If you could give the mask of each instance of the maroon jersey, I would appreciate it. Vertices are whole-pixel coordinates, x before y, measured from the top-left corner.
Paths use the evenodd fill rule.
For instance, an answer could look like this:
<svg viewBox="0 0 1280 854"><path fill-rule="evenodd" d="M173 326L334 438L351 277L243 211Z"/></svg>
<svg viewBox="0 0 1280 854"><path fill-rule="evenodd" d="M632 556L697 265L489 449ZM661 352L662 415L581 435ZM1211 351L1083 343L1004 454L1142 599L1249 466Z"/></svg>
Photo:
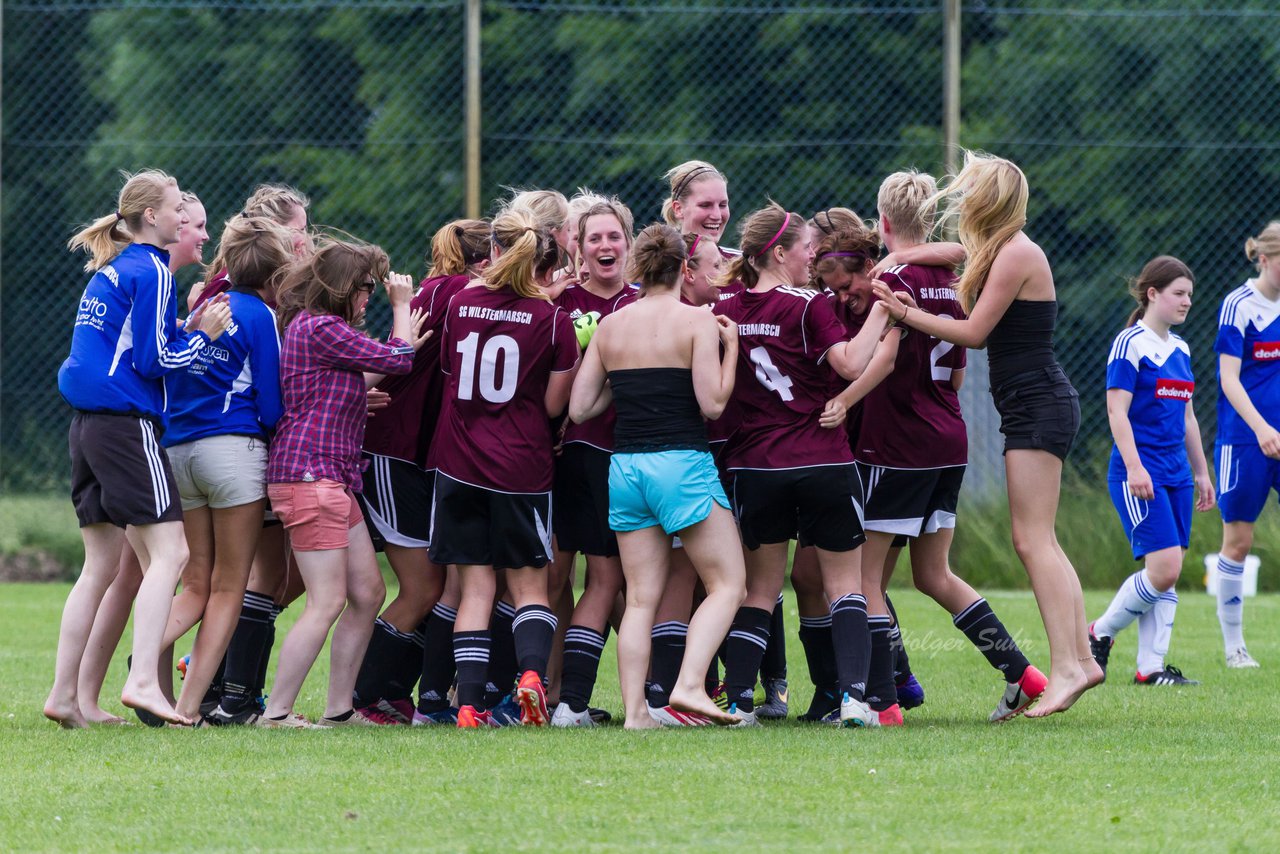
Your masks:
<svg viewBox="0 0 1280 854"><path fill-rule="evenodd" d="M601 320L636 298L638 286L626 284L617 295L607 298L598 297L579 284L571 284L561 294L555 303L564 310L570 321L590 312L598 312ZM568 423L564 437L564 444L582 442L606 451L612 451L614 427L616 418L614 407L610 405L602 414L582 424Z"/></svg>
<svg viewBox="0 0 1280 854"><path fill-rule="evenodd" d="M542 299L521 297L508 289L493 291L482 285L462 289L447 303L441 345L441 370L447 375L440 418L433 441L432 458L438 471L454 479L491 490L515 493L545 493L551 489L553 472L552 433L544 405L550 374L574 369L580 350L566 312Z"/></svg>
<svg viewBox="0 0 1280 854"><path fill-rule="evenodd" d="M829 298L813 290L785 286L762 292L748 291L716 305L714 311L733 320L739 328L739 357L733 397L741 420L727 442L723 455L728 469L782 469L853 462L845 431L821 428L818 421L832 390L834 372L824 360L829 348L848 339L842 324L834 315Z"/></svg>
<svg viewBox="0 0 1280 854"><path fill-rule="evenodd" d="M966 464L967 460L967 436L957 394L951 383L952 372L966 366L966 349L913 330L903 330L893 372L865 397L860 430L854 452L858 461L879 466L908 469L925 469ZM902 265L886 270L880 278L894 290L907 293L921 309L937 316L960 319L965 317L954 290L955 276L948 268Z"/></svg>
<svg viewBox="0 0 1280 854"><path fill-rule="evenodd" d="M193 310L212 298L220 294L227 292L231 289L232 285L227 275L227 271L223 269L211 279L207 281L196 302ZM267 303L272 307L274 308L274 303Z"/></svg>
<svg viewBox="0 0 1280 854"><path fill-rule="evenodd" d="M408 374L388 376L377 387L391 396L390 404L386 408L370 414L365 429L364 450L374 454L392 457L426 466L428 449L438 418L445 377L439 371L444 309L451 297L466 286L470 280L467 275L459 275L425 279L411 303L411 311L424 309L429 313L425 328L435 331L415 354L412 368Z"/></svg>
<svg viewBox="0 0 1280 854"><path fill-rule="evenodd" d="M853 339L861 330L867 317L867 311L860 315L853 312L849 303L843 302L835 294L828 291L827 294L831 302L833 312L844 327L848 337ZM853 404L847 411L844 426L850 448L856 453L856 445L860 430L864 399ZM844 390L851 384L833 372L834 380L833 398Z"/></svg>

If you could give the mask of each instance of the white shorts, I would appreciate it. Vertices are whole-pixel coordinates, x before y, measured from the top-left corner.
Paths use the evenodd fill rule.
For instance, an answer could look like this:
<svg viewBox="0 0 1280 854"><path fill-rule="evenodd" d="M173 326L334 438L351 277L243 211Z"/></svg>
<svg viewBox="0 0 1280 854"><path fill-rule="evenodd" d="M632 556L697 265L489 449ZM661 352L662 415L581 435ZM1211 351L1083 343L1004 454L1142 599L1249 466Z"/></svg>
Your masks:
<svg viewBox="0 0 1280 854"><path fill-rule="evenodd" d="M207 506L213 509L223 509L251 503L266 498L266 471L268 456L267 443L260 438L237 435L222 435L208 437L167 448L183 509L188 510Z"/></svg>

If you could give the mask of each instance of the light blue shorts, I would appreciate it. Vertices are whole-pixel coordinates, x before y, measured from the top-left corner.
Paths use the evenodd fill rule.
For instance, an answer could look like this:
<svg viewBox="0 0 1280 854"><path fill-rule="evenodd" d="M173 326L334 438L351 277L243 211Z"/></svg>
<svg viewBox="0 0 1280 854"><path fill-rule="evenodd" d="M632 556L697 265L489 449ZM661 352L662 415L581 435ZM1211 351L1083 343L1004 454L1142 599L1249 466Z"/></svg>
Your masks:
<svg viewBox="0 0 1280 854"><path fill-rule="evenodd" d="M719 474L709 451L673 450L643 453L614 453L610 462L609 477L609 525L613 531L633 531L659 524L667 534L673 534L706 519L711 514L713 502L727 509L730 505L720 482Z"/></svg>

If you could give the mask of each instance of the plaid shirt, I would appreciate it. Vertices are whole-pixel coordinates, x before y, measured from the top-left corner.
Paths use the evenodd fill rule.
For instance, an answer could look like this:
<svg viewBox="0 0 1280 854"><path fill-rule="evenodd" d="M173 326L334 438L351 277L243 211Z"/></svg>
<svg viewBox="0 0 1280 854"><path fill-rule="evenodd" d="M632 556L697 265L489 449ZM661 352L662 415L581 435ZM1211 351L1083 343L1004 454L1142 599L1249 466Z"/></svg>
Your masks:
<svg viewBox="0 0 1280 854"><path fill-rule="evenodd" d="M361 486L361 447L367 411L365 384L362 371L399 375L411 370L414 348L396 337L384 344L355 329L336 316L300 314L291 322L284 335L280 364L284 412L270 446L267 483L308 482L323 479L337 481L358 492Z"/></svg>

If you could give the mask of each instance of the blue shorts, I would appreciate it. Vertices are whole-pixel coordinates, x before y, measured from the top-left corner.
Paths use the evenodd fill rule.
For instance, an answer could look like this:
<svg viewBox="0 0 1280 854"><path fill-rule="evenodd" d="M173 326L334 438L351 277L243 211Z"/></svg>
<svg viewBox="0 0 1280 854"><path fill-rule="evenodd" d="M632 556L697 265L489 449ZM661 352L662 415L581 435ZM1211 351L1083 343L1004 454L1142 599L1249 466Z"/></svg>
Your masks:
<svg viewBox="0 0 1280 854"><path fill-rule="evenodd" d="M1267 457L1256 443L1216 444L1218 466L1218 503L1224 523L1239 522L1255 523L1264 508L1271 489L1280 491L1280 461Z"/></svg>
<svg viewBox="0 0 1280 854"><path fill-rule="evenodd" d="M1137 499L1131 494L1127 481L1109 481L1108 486L1112 499L1131 545L1135 561L1150 553L1177 546L1188 549L1194 497L1194 485L1188 484L1175 486L1155 485L1153 501Z"/></svg>
<svg viewBox="0 0 1280 854"><path fill-rule="evenodd" d="M609 470L609 526L615 531L633 531L659 524L667 534L673 534L706 519L711 513L713 502L727 509L729 504L711 454L705 451L673 450L645 453L613 453Z"/></svg>

